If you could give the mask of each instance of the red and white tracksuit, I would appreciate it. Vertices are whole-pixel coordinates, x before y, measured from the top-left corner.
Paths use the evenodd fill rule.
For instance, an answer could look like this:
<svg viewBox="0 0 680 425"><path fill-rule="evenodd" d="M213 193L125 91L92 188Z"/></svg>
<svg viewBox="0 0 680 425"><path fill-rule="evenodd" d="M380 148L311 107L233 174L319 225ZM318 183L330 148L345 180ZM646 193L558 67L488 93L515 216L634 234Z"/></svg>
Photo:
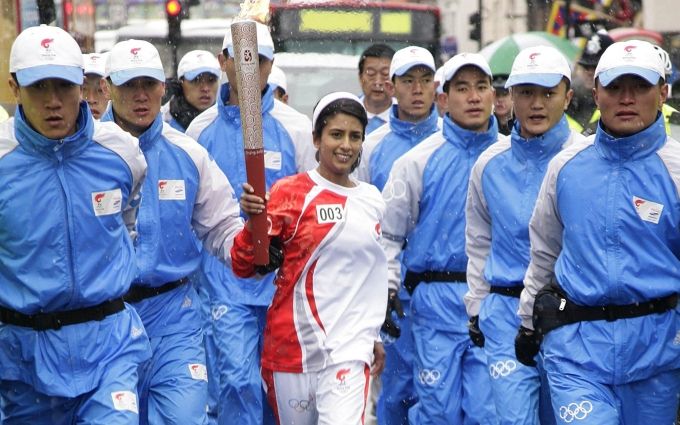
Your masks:
<svg viewBox="0 0 680 425"><path fill-rule="evenodd" d="M267 314L262 357L262 368L269 399L281 423L332 423L357 424L362 422L368 378L368 366L372 363L373 348L383 321L387 298L387 268L386 257L380 244L381 232L380 224L385 206L381 195L374 186L362 182L351 188L336 185L323 178L315 170L279 180L272 188L267 213L271 222L270 237L279 237L283 243L284 260L275 280L277 289ZM254 275L252 234L245 229L235 240L232 255L234 273L240 276Z"/></svg>

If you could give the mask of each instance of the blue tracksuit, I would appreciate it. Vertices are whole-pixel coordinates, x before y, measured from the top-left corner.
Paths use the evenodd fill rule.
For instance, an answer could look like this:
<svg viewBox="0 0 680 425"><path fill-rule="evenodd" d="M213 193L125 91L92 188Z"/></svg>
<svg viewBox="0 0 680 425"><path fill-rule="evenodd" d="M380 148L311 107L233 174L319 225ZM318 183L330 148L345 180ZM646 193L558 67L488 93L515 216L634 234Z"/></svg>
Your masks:
<svg viewBox="0 0 680 425"><path fill-rule="evenodd" d="M204 241L207 251L227 262L234 235L243 227L239 209L230 184L206 151L187 136L169 127L159 113L152 125L139 136L139 142L148 164L146 180L142 188L142 200L138 213L137 226L138 234L135 243L139 272L133 283L133 287L156 287L186 277L199 267L202 253L194 235ZM204 424L207 420L205 410L207 402L207 372L201 325L200 304L196 291L191 284L185 284L168 292L134 303L149 335L154 353L152 360L142 369L140 391L142 412L142 423L147 423ZM109 109L101 119L105 121L113 119L113 110Z"/></svg>
<svg viewBox="0 0 680 425"><path fill-rule="evenodd" d="M472 171L466 208L466 252L469 258L467 273L469 290L464 299L469 317L480 316L479 325L486 339L484 349L487 359L498 417L500 425L543 424L555 423L551 408L539 418L539 396L541 385L538 368L523 366L515 359L514 340L519 321L517 314L519 298L489 292L490 287L523 287L523 280L529 261L529 237L528 226L542 180L550 160L565 146L585 139L580 134L571 131L564 117L542 136L526 139L520 136L518 124L513 128L510 138L493 145L481 155Z"/></svg>
<svg viewBox="0 0 680 425"><path fill-rule="evenodd" d="M202 268L211 304L212 327L220 386L218 401L219 424L261 424L264 405L261 380L259 372L261 345L265 314L274 292L273 274L260 279L253 278L247 279L239 278L211 256L203 255ZM311 121L282 103L274 101L270 85L262 98L262 124L265 155L265 173L267 189L280 178L311 168L316 164L311 136ZM198 116L187 129L187 133L205 147L231 182L238 199L242 192L242 183L246 181L246 174L239 107L228 104L230 92L228 83L221 86L217 104Z"/></svg>
<svg viewBox="0 0 680 425"><path fill-rule="evenodd" d="M665 134L663 118L660 114L651 126L631 136L617 138L610 135L600 125L590 143L575 145L559 153L549 165L530 224L531 255L519 312L523 326L532 327L531 314L536 292L554 279L573 302L585 306L627 305L680 293L680 144ZM612 321L585 321L563 326L552 331L543 338L542 347L555 415L559 423L623 425L674 422L680 390L680 304L675 309L662 313Z"/></svg>
<svg viewBox="0 0 680 425"><path fill-rule="evenodd" d="M492 115L488 131L481 133L469 132L455 124L447 115L444 120L443 130L426 139L395 162L383 195L387 203L387 214L383 223L384 245L390 261L390 285L398 284L400 278L396 262L407 239L401 262L404 268L413 272L436 271L460 272L465 270L467 259L464 249L465 231L464 208L470 170L481 152L497 140L497 124ZM414 380L418 401L409 411L409 422L419 424L496 423L485 357L481 349L471 346L467 331L467 316L464 309L463 296L467 287L462 283L421 283L412 295L411 302L415 348Z"/></svg>
<svg viewBox="0 0 680 425"><path fill-rule="evenodd" d="M401 327L401 337L391 344L385 344L386 356L385 370L381 376L382 388L377 408L378 421L381 425L406 424L409 409L416 401L412 378L413 358L413 344L409 306L410 298L407 291L403 290L399 294L406 317L400 318L394 313L393 320ZM441 128L441 122L434 106L426 120L416 123L400 120L397 115L399 108L395 105L391 107L389 124L366 138L362 153L362 162L357 172L359 178L374 185L381 191L386 182L395 160L429 136Z"/></svg>
<svg viewBox="0 0 680 425"><path fill-rule="evenodd" d="M81 102L75 133L61 140L46 139L27 123L20 105L15 117L0 124L0 172L3 181L0 197L0 306L27 314L63 311L93 306L125 295L136 273L133 244L127 231L133 229L139 190L146 170L146 164L135 139L111 124L95 122L85 102ZM62 327L58 330L36 331L28 327L0 324L0 393L5 424L64 424L76 421L87 423L133 424L138 422L136 392L138 364L150 358L150 347L142 323L135 310L129 307L100 321L91 321Z"/></svg>

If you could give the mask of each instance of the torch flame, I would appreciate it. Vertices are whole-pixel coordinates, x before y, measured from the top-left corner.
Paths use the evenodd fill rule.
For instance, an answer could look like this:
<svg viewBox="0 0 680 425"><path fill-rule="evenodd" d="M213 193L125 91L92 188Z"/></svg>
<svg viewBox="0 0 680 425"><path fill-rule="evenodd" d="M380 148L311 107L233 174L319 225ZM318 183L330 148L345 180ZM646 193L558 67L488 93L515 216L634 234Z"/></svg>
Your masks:
<svg viewBox="0 0 680 425"><path fill-rule="evenodd" d="M238 20L245 19L251 19L257 21L266 25L267 21L269 12L269 0L244 0L240 5L240 12L237 18Z"/></svg>

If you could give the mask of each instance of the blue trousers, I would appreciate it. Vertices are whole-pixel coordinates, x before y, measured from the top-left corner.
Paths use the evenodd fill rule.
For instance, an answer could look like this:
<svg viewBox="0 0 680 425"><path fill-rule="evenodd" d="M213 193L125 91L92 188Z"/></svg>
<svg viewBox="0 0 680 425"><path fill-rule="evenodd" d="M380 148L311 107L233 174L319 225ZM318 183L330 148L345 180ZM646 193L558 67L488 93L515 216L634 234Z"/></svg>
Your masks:
<svg viewBox="0 0 680 425"><path fill-rule="evenodd" d="M4 417L2 425L66 425L77 424L100 425L137 425L139 421L139 410L137 394L138 374L138 364L125 359L120 359L112 363L103 377L98 388L85 394L72 398L49 396L36 391L28 384L17 381L0 381L0 404Z"/></svg>
<svg viewBox="0 0 680 425"><path fill-rule="evenodd" d="M547 389L547 382L542 389L542 376L544 372L540 363L539 368L525 366L515 359L514 340L521 321L516 313L520 299L491 293L483 302L480 312L480 327L485 337L484 351L487 357L487 363L499 425L551 425L555 423Z"/></svg>
<svg viewBox="0 0 680 425"><path fill-rule="evenodd" d="M661 373L648 379L621 385L606 385L594 382L585 370L582 376L548 373L549 382L554 412L558 424L599 425L640 425L673 424L678 411L678 398L680 394L680 369Z"/></svg>
<svg viewBox="0 0 680 425"><path fill-rule="evenodd" d="M260 306L251 306L224 301L217 303L213 300L212 309L213 339L216 352L214 364L219 375L218 379L220 386L218 397L218 424L223 425L251 425L274 424L274 417L265 397L260 370L263 333L267 308Z"/></svg>
<svg viewBox="0 0 680 425"><path fill-rule="evenodd" d="M189 425L203 425L207 423L207 394L208 379L202 329L198 329L150 339L153 353L152 359L140 367L139 393L140 397L140 424Z"/></svg>
<svg viewBox="0 0 680 425"><path fill-rule="evenodd" d="M381 376L382 384L382 390L378 400L377 409L377 420L379 425L408 425L408 411L417 401L413 380L413 339L410 315L410 300L401 300L405 318L400 318L393 314L393 320L401 327L401 335L393 344L385 344L386 357L385 368Z"/></svg>
<svg viewBox="0 0 680 425"><path fill-rule="evenodd" d="M491 392L491 386L484 353L482 349L472 345L466 333L444 331L428 326L412 323L415 346L414 383L419 400L409 411L409 423L421 425L495 425L497 420Z"/></svg>

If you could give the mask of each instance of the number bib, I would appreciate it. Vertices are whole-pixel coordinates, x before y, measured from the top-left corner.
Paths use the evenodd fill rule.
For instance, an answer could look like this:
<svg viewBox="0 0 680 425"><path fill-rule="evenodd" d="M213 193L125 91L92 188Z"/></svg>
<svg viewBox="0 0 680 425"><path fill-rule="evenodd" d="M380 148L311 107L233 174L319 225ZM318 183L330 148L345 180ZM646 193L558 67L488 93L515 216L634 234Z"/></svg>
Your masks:
<svg viewBox="0 0 680 425"><path fill-rule="evenodd" d="M321 205L316 205L316 212L317 220L318 224L337 223L345 221L345 211L343 205L339 204L325 204Z"/></svg>

